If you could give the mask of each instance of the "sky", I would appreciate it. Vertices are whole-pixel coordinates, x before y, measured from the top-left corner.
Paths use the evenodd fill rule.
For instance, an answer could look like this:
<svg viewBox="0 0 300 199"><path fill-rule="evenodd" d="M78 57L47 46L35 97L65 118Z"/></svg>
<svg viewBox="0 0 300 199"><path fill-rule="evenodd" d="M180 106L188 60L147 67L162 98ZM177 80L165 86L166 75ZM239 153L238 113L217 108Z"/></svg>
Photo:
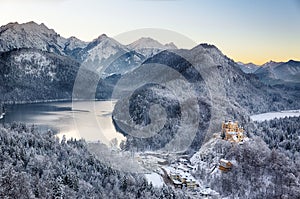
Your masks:
<svg viewBox="0 0 300 199"><path fill-rule="evenodd" d="M22 23L32 21L43 24L65 37L75 36L83 41L90 41L104 33L111 37L130 31L138 29L148 29L152 28L169 30L180 34L198 43L208 43L216 45L224 54L236 61L247 63L252 62L259 65L271 60L276 61L300 60L300 0L177 0L0 0L1 15L0 20L0 25L4 25L10 22ZM175 43L182 48L189 48L193 47L191 43ZM124 39L123 43L130 43Z"/></svg>

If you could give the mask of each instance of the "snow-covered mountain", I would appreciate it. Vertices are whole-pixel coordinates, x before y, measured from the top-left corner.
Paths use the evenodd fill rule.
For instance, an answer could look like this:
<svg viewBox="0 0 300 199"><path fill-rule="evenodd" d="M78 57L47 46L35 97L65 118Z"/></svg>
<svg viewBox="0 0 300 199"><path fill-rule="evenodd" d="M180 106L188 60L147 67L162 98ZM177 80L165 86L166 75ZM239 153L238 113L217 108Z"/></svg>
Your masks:
<svg viewBox="0 0 300 199"><path fill-rule="evenodd" d="M263 65L257 70L254 74L258 76L261 80L263 82L270 85L278 85L282 84L284 85L299 84L300 82L300 62L298 61L291 60L287 62L269 62Z"/></svg>
<svg viewBox="0 0 300 199"><path fill-rule="evenodd" d="M300 83L300 61L297 61L291 60L289 61L281 64L274 68L275 73L278 78L283 80L286 81L291 82L295 82Z"/></svg>
<svg viewBox="0 0 300 199"><path fill-rule="evenodd" d="M281 62L275 62L271 60L271 61L268 62L260 66L254 73L259 76L271 77L276 79L274 72L274 68L279 65L283 63Z"/></svg>
<svg viewBox="0 0 300 199"><path fill-rule="evenodd" d="M153 39L149 37L143 37L139 39L128 45L128 47L135 49L148 48L166 49L175 49L177 48L173 42L164 45L159 42L158 41Z"/></svg>
<svg viewBox="0 0 300 199"><path fill-rule="evenodd" d="M249 63L245 64L241 62L237 62L237 63L242 71L246 73L253 73L260 67L252 63Z"/></svg>
<svg viewBox="0 0 300 199"><path fill-rule="evenodd" d="M77 38L73 36L69 38L68 38L64 44L64 49L63 49L65 54L75 59L76 60L80 61L80 58L78 56L79 52L83 49L88 45L88 42L86 42L82 41Z"/></svg>
<svg viewBox="0 0 300 199"><path fill-rule="evenodd" d="M104 34L102 34L96 39L91 42L83 49L79 53L80 58L84 64L90 65L96 69L94 70L99 73L101 77L105 77L114 74L123 74L128 72L139 66L143 62L145 58L144 56L136 52L121 44L117 41L111 38Z"/></svg>
<svg viewBox="0 0 300 199"><path fill-rule="evenodd" d="M19 101L27 102L58 99L71 99L72 90L79 66L79 63L70 58L52 53L36 49L16 49L6 52L0 52L0 101L15 102L21 102Z"/></svg>
<svg viewBox="0 0 300 199"><path fill-rule="evenodd" d="M143 55L148 58L164 50L169 49L177 49L176 45L173 43L168 43L164 45L157 41L151 38L147 37L143 37L139 39L128 45L126 46L129 48Z"/></svg>
<svg viewBox="0 0 300 199"><path fill-rule="evenodd" d="M165 127L156 129L161 129L157 135L146 139L132 137L129 135L128 147L133 143L138 148L142 150L147 148L156 149L161 147L170 140L179 129L186 129L186 135L190 133L191 126L185 124L179 121L182 116L178 113L179 103L188 108L186 110L192 116L196 109L191 101L196 97L200 108L202 117L199 118L199 128L196 137L190 147L196 149L200 147L206 133L210 136L212 132L216 132L219 122L228 118L233 118L243 123L248 122L250 113L265 112L283 107L297 106L297 100L293 97L286 98L287 94L282 95L281 91L267 87L263 84L252 74L245 74L234 61L224 55L215 45L201 44L190 50L165 50L146 60L143 65L132 72L124 75L118 89L128 91L123 93L122 99L117 102L113 115L113 119L121 126L121 131L134 121L136 125L148 125L152 122L149 119L149 108L153 104L159 104L165 108L167 116ZM129 101L129 107L130 117L126 117L126 105ZM195 97L190 90L197 92ZM208 130L208 120L211 124ZM160 82L160 85L155 84L156 81ZM159 67L159 65L164 65L167 67ZM149 64L154 64L150 68ZM140 84L140 88L135 88ZM167 88L163 85L169 85ZM179 72L182 77L178 76Z"/></svg>
<svg viewBox="0 0 300 199"><path fill-rule="evenodd" d="M73 36L69 38L68 38L65 44L64 45L64 50L67 51L73 51L77 49L81 49L85 48L88 44L88 42L86 42L82 41L77 38Z"/></svg>
<svg viewBox="0 0 300 199"><path fill-rule="evenodd" d="M92 61L99 60L99 61L107 59L113 55L114 55L120 52L123 53L129 50L124 46L115 40L111 38L104 34L102 34L87 45L82 51L82 57L81 57L83 61L89 60Z"/></svg>
<svg viewBox="0 0 300 199"><path fill-rule="evenodd" d="M61 36L52 29L50 29L44 24L38 24L34 22L30 22L21 24L15 23L10 23L6 25L0 27L0 52L4 52L9 51L14 49L27 48L38 49L44 51L55 53L61 55L71 54L75 50L81 49L86 46L87 43L79 40L78 38L72 37L67 39Z"/></svg>
<svg viewBox="0 0 300 199"><path fill-rule="evenodd" d="M273 68L283 63L284 62L277 62L270 60L271 61L264 63L266 64L261 65L262 68Z"/></svg>
<svg viewBox="0 0 300 199"><path fill-rule="evenodd" d="M76 72L81 64L87 64L92 63L87 74L92 75L100 75L101 79L97 90L102 93L96 97L105 98L109 97L113 89L113 86L120 76L136 68L145 60L144 56L132 50L113 39L105 35L100 36L91 42L85 42L80 40L75 37L65 38L43 24L38 24L34 22L29 22L24 24L10 23L0 27L0 48L1 58L0 62L3 70L3 73L10 68L14 68L17 73L13 73L10 69L6 75L12 79L3 83L1 89L6 89L6 87L17 88L12 92L1 92L3 100L8 101L14 101L18 99L26 101L41 100L45 100L46 96L53 99L54 95L46 94L41 91L37 93L32 89L17 90L20 88L13 83L20 81L12 74L20 73L20 77L24 78L30 82L40 82L36 78L45 80L45 82L41 81L39 85L48 88L45 84L49 84L48 80L52 78L53 82L62 81L62 79L56 77L57 73L53 72L58 68L51 68L56 65L53 63L53 59L61 66L68 66L66 67L60 67L60 75L64 75L63 81L68 81L72 86L75 76L67 80L71 76L68 75L70 63ZM67 95L62 95L58 94L56 98L67 98L71 92L67 91ZM43 92L49 92L46 88ZM45 72L48 71L48 78ZM56 90L59 87L54 86Z"/></svg>
<svg viewBox="0 0 300 199"><path fill-rule="evenodd" d="M100 36L91 42L85 42L73 37L67 39L61 36L53 30L42 24L38 24L34 22L29 22L24 24L10 23L0 27L0 52L6 52L5 56L17 49L23 49L36 50L51 53L53 57L57 56L61 56L62 66L67 59L66 65L68 65L69 60L72 59L76 65L84 64L91 65L91 72L97 73L103 79L112 76L113 81L109 80L109 89L112 89L111 82L116 82L120 76L133 71L138 68L148 58L150 59L144 63L148 63L151 60L156 60L165 59L169 62L176 57L172 56L168 57L169 53L173 51L192 60L195 65L201 65L199 68L210 65L210 67L201 72L205 72L216 67L218 72L214 77L209 73L206 77L210 85L219 85L215 83L222 77L221 85L231 85L239 79L245 77L240 74L239 65L238 65L221 53L214 45L202 44L190 50L178 50L176 46L172 43L168 44L162 44L155 40L150 38L142 38L126 46L111 38L104 34ZM260 68L256 72L258 75L261 70L272 68L272 71L266 70L272 77L287 78L291 78L296 82L298 77L297 66L298 62L292 61L285 65L278 67L278 72L273 74L273 69L277 68L275 65L280 65L280 63L271 62ZM15 55L16 59L25 60L30 57L30 62L38 63L43 67L41 60L36 56L26 55L27 51L23 53L18 53ZM225 70L227 65L234 67L235 73L229 72L232 70ZM224 92L222 90L222 95L237 95L228 91ZM246 103L247 99L241 98L240 103ZM4 65L9 64L4 60L0 60ZM218 89L216 86L209 89ZM288 68L288 73L283 71ZM241 86L245 83L241 80ZM33 73L38 70L32 70Z"/></svg>

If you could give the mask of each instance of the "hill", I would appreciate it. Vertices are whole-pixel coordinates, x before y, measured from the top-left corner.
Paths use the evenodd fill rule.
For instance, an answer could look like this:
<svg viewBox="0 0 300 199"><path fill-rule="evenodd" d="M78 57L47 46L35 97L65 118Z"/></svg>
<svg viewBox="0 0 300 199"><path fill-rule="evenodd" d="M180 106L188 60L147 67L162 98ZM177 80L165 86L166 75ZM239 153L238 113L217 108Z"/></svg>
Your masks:
<svg viewBox="0 0 300 199"><path fill-rule="evenodd" d="M62 99L70 99L72 94L73 85L76 77L79 66L77 62L67 57L35 49L19 49L1 53L0 54L0 94L1 92L0 100L7 102L27 102Z"/></svg>
<svg viewBox="0 0 300 199"><path fill-rule="evenodd" d="M253 75L243 73L235 62L224 55L215 46L206 44L201 44L190 50L182 50L164 51L146 60L141 67L123 76L115 90L116 95L120 99L116 105L113 114L113 118L118 129L129 138L127 147L134 146L139 150L152 149L163 149L165 145L178 136L182 138L191 137L190 140L186 139L180 143L171 146L175 148L166 150L177 150L182 145L186 145L193 149L199 149L204 139L208 139L213 133L218 131L218 123L232 117L245 125L250 121L249 117L250 113L266 112L291 108L299 106L296 97L288 94L279 89L266 86L262 83ZM155 136L148 138L144 133L150 134L149 129L156 132ZM153 110L150 108L156 104L162 107ZM155 118L154 112L158 115ZM139 135L134 133L139 131Z"/></svg>

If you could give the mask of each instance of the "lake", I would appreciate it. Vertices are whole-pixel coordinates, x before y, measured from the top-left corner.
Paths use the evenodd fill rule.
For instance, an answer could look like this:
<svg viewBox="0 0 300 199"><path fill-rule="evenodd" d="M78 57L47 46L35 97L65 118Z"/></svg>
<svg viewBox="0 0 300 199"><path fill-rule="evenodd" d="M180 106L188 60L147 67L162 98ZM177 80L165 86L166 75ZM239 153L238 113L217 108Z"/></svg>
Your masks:
<svg viewBox="0 0 300 199"><path fill-rule="evenodd" d="M254 115L250 116L250 118L254 121L262 122L263 121L268 120L272 120L276 118L280 118L289 117L299 117L300 115L300 110L287 110L285 111L274 112L270 112Z"/></svg>
<svg viewBox="0 0 300 199"><path fill-rule="evenodd" d="M76 102L58 102L44 103L28 104L6 105L6 114L4 118L0 120L1 123L5 123L20 122L28 124L36 124L40 130L46 130L50 129L56 133L60 138L64 135L68 138L83 138L88 141L100 141L103 143L108 144L111 139L116 138L120 141L125 140L124 136L116 131L113 124L111 115L116 101L80 101Z"/></svg>

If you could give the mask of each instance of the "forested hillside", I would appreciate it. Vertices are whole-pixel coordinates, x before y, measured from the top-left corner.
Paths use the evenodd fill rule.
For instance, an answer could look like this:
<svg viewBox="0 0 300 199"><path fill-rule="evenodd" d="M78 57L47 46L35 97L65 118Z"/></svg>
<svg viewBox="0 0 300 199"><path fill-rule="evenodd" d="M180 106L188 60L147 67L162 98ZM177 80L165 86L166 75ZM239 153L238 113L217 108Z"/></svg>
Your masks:
<svg viewBox="0 0 300 199"><path fill-rule="evenodd" d="M263 138L264 141L268 144L271 149L277 149L286 154L288 157L292 159L300 165L300 117L285 117L287 118L276 119L259 123L257 123L257 129L253 132L257 135Z"/></svg>
<svg viewBox="0 0 300 199"><path fill-rule="evenodd" d="M29 102L37 100L42 101L57 99L71 99L73 86L77 73L80 64L71 59L66 57L43 51L34 49L18 49L7 52L0 53L0 101L9 102Z"/></svg>
<svg viewBox="0 0 300 199"><path fill-rule="evenodd" d="M149 185L143 176L137 174L120 172L112 169L108 166L91 155L84 140L68 140L62 139L61 141L50 132L39 132L34 126L28 127L23 124L11 124L13 125L0 128L0 198L80 198L122 198L126 199L131 198L185 198L180 192L174 192L173 188L165 187L159 189Z"/></svg>
<svg viewBox="0 0 300 199"><path fill-rule="evenodd" d="M269 86L264 85L258 78L251 74L244 74L235 62L226 56L216 46L205 44L201 44L190 50L163 51L145 61L140 67L133 71L124 75L119 83L117 90L124 90L123 95L117 103L113 113L113 118L118 130L128 137L126 147L129 148L134 145L139 150L163 148L174 136L179 129L184 129L186 135L188 135L194 127L182 119L185 114L181 114L185 109L188 116L186 121L196 120L194 116L195 112L199 110L198 116L199 126L193 143L189 144L192 150L198 150L205 137L209 138L213 133L218 132L221 121L231 118L237 120L244 126L250 122L249 116L255 113L259 113L289 109L298 109L300 105L295 91L290 92ZM150 108L154 105L160 105L166 110L166 123L162 128L158 128L156 124L149 119ZM151 124L161 130L152 138L147 138L135 136L131 137L128 130L134 129L141 133L144 126L145 130ZM183 140L180 144L187 144ZM157 86L159 84L164 86Z"/></svg>
<svg viewBox="0 0 300 199"><path fill-rule="evenodd" d="M300 155L299 150L300 142L299 138L300 134L299 129L300 121L300 117L292 117L288 118L276 119L253 124L246 125L247 136L250 136L250 139L241 145L235 144L222 140L214 138L205 143L199 151L190 159L193 163L198 164L199 169L197 172L196 177L217 191L230 198L279 198L298 199L300 194ZM217 166L215 170L211 169L218 162L221 157L231 162L233 165L230 171L224 172L220 171Z"/></svg>
<svg viewBox="0 0 300 199"><path fill-rule="evenodd" d="M275 149L270 149L258 136L242 145L237 145L221 140L215 140L205 144L195 156L199 157L198 161L199 167L196 177L215 190L222 194L223 197L234 198L261 199L259 198L272 199L277 198L298 199L300 194L300 184L299 179L300 175L299 162L294 162L282 153ZM218 169L212 170L213 164L217 162L220 157L232 162L233 166L229 172L223 172Z"/></svg>

